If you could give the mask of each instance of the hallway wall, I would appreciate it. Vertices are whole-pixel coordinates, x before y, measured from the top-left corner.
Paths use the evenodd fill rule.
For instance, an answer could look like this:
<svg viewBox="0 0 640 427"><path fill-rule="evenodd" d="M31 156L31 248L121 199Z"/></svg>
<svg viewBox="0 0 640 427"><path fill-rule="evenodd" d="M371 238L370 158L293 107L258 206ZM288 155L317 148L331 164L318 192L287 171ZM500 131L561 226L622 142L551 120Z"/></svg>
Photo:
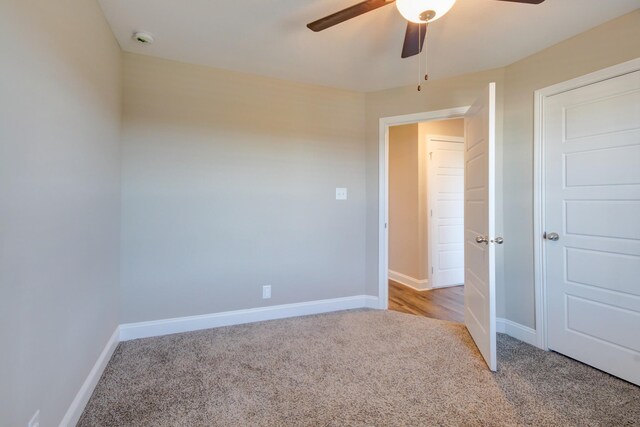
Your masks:
<svg viewBox="0 0 640 427"><path fill-rule="evenodd" d="M389 128L389 269L394 272L418 280L424 279L421 258L421 238L424 231L421 227L420 216L420 209L419 128L418 124L401 125Z"/></svg>

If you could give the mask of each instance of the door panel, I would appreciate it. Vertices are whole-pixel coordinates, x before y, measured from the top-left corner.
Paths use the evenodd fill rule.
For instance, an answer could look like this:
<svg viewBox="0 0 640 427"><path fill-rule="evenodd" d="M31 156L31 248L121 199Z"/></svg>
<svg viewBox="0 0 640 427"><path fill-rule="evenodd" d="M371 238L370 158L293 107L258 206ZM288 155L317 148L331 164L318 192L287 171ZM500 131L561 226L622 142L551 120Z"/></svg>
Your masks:
<svg viewBox="0 0 640 427"><path fill-rule="evenodd" d="M462 193L463 185L463 175L458 176L444 175L441 173L436 176L436 185L440 193L455 193L459 194ZM461 162L457 169L453 171L447 170L446 173L453 173L458 172L462 173L463 163Z"/></svg>
<svg viewBox="0 0 640 427"><path fill-rule="evenodd" d="M443 244L456 244L463 241L463 236L462 223L460 226L456 225L442 225L438 226L439 234L438 243ZM460 223L462 218L446 218L440 217L441 221L445 219L454 220L460 219ZM440 249L440 253L445 249Z"/></svg>
<svg viewBox="0 0 640 427"><path fill-rule="evenodd" d="M566 252L567 272L567 281L582 285L602 288L632 294L637 291L636 281L640 278L640 257L631 255L590 250L568 248Z"/></svg>
<svg viewBox="0 0 640 427"><path fill-rule="evenodd" d="M439 260L441 268L446 271L447 270L460 269L461 271L464 267L464 252L461 250L457 251L441 251L439 254Z"/></svg>
<svg viewBox="0 0 640 427"><path fill-rule="evenodd" d="M598 340L618 346L625 347L636 352L640 352L640 341L636 336L640 328L640 313L633 310L629 310L580 297L568 295L567 300L568 321L567 328L571 331L577 332ZM593 318L604 318L608 321L594 323Z"/></svg>
<svg viewBox="0 0 640 427"><path fill-rule="evenodd" d="M546 232L556 232L561 237L556 241L546 241L545 248L549 348L640 385L640 72L635 72L546 98L544 105L545 226Z"/></svg>
<svg viewBox="0 0 640 427"><path fill-rule="evenodd" d="M640 181L640 168L637 161L640 157L640 146L619 147L570 153L565 156L565 180L567 187L602 185L632 185ZM616 168L610 168L610 164L615 164Z"/></svg>
<svg viewBox="0 0 640 427"><path fill-rule="evenodd" d="M478 189L481 190L486 188L487 182L486 170L487 160L485 153L481 153L474 158L468 159L466 162L465 175L468 179L466 181L468 190L474 190ZM474 150L479 147L475 144L474 148L468 146L467 151ZM468 128L466 132L471 132Z"/></svg>
<svg viewBox="0 0 640 427"><path fill-rule="evenodd" d="M565 200L565 228L567 234L575 234L587 236L598 236L611 238L632 239L640 239L640 201L624 200L594 200L590 201L580 200ZM615 164L610 166L615 167Z"/></svg>
<svg viewBox="0 0 640 427"><path fill-rule="evenodd" d="M465 291L465 324L490 369L495 371L497 367L496 352L495 295L495 245L491 243L495 235L495 195L494 191L495 181L495 83L491 83L470 109L465 119L465 180L464 195L465 205L464 209ZM476 237L484 237L488 241L477 243Z"/></svg>
<svg viewBox="0 0 640 427"><path fill-rule="evenodd" d="M576 104L566 107L565 112L565 140L580 139L595 135L601 135L630 130L637 129L638 121L637 112L627 106L640 104L640 91L632 88L628 91L623 91L609 96L605 95L594 100ZM602 115L601 111L606 111L607 115Z"/></svg>

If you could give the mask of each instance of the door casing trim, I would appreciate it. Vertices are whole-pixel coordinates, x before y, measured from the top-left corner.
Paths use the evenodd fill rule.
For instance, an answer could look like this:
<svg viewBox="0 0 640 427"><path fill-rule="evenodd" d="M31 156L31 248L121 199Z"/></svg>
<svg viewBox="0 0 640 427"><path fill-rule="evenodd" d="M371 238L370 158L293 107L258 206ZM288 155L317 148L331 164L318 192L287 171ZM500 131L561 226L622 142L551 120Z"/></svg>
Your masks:
<svg viewBox="0 0 640 427"><path fill-rule="evenodd" d="M547 336L547 308L545 246L542 238L545 228L544 204L545 198L544 190L545 186L544 175L544 107L545 99L552 96L614 78L640 70L640 57L632 60L541 89L534 91L534 233L533 237L534 243L534 273L535 295L535 320L537 340L537 346L542 349L549 350Z"/></svg>
<svg viewBox="0 0 640 427"><path fill-rule="evenodd" d="M378 308L384 310L388 309L388 241L388 187L389 127L393 126L430 121L463 118L471 106L463 106L454 108L396 116L379 118L379 164L378 171L379 175L378 242Z"/></svg>

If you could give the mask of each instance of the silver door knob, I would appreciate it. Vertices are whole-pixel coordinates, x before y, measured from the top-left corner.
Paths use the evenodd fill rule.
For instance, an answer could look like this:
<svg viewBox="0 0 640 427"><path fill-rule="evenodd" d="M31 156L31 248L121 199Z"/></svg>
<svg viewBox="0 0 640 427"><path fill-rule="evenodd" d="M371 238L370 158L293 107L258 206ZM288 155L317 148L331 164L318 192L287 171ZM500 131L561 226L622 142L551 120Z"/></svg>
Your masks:
<svg viewBox="0 0 640 427"><path fill-rule="evenodd" d="M475 239L476 242L480 244L481 243L483 243L488 244L489 240L488 241L488 237L484 236L477 236Z"/></svg>
<svg viewBox="0 0 640 427"><path fill-rule="evenodd" d="M501 237L496 237L492 242L496 243L497 244L502 244L504 243L504 239Z"/></svg>
<svg viewBox="0 0 640 427"><path fill-rule="evenodd" d="M550 233L545 233L543 237L548 240L553 241L558 241L560 236L559 235L558 233L552 232Z"/></svg>

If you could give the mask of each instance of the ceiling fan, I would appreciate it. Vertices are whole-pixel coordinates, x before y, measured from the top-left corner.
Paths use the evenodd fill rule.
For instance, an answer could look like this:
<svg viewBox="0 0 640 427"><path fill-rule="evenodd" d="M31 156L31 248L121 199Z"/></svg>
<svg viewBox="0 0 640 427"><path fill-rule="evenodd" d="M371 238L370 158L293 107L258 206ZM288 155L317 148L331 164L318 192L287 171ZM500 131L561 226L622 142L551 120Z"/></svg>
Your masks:
<svg viewBox="0 0 640 427"><path fill-rule="evenodd" d="M401 57L406 58L419 54L422 50L426 33L427 24L443 16L452 8L456 0L367 0L307 24L308 28L315 32L321 31L394 2L402 16L408 21ZM545 0L499 0L519 3L534 4L540 4Z"/></svg>

